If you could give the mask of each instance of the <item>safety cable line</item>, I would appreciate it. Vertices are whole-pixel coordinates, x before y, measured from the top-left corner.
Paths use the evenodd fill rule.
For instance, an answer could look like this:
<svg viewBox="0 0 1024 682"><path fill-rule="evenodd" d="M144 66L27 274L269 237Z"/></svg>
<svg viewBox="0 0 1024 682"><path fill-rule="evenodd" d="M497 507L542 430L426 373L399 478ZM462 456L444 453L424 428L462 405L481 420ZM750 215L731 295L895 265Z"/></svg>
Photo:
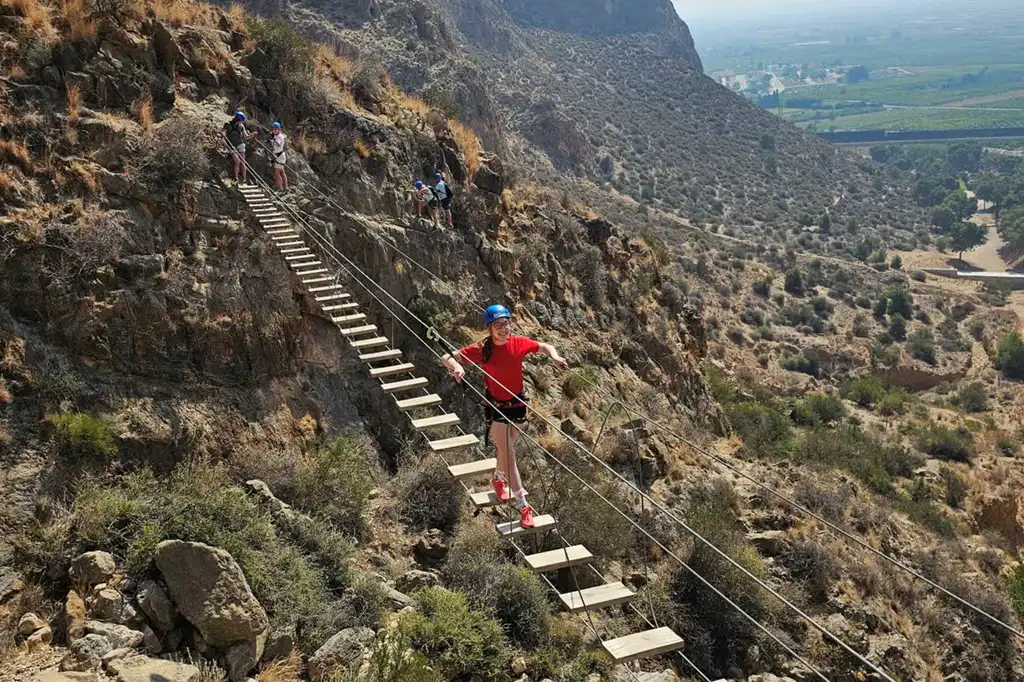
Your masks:
<svg viewBox="0 0 1024 682"><path fill-rule="evenodd" d="M839 536L854 543L880 559L918 579L963 606L1023 639L1024 632L939 584L904 562L873 547L862 539L784 494L742 471L719 454L702 447L675 431L669 426L647 415L630 403L616 397L612 393L577 370L570 368L569 372L595 389L605 397L619 402L626 410L720 465L803 514L814 519ZM396 252L435 280L449 286L458 296L478 309L484 310L477 302L465 294L387 240L382 240L383 244ZM313 184L309 182L308 186L336 209L347 215L353 215ZM574 316L568 315L569 319L585 334L585 330ZM263 141L256 138L258 143L269 150ZM293 173L299 174L292 168Z"/></svg>
<svg viewBox="0 0 1024 682"><path fill-rule="evenodd" d="M418 336L409 326L405 321L398 318L390 308L378 297L364 285L359 282L344 265L334 257L327 254L333 259L340 269L346 273L349 277L365 291L396 319L413 335L439 358L440 356L430 347L428 343ZM274 202L281 206L290 213L292 213L294 218L301 222L304 226L303 230L314 238L315 243L323 248L323 242L329 243L327 237L321 235L305 220L300 216L296 210L287 205L284 201L278 199ZM587 619L584 623L589 627L597 638L599 642L604 643L603 639L594 623L590 605L586 604L581 595L581 599ZM263 178L257 173L247 161L244 162L247 168L259 182L268 190L269 186ZM574 566L570 563L568 567L576 587L576 592L580 592L579 584L576 575ZM545 576L540 576L557 595L561 594L551 581ZM680 653L684 660L690 664L701 677L708 679L697 667L684 656ZM518 545L513 538L509 538L510 544L525 557L525 553ZM555 534L559 537L564 547L566 544L566 540L560 531L556 529ZM626 667L627 672L638 682L640 680L633 671ZM437 453L446 466L450 466L448 460L444 457L442 453ZM460 480L460 483L468 494L471 492L464 482ZM456 426L457 430L461 433L464 433L461 426ZM441 407L442 412L447 414L447 410ZM577 613L577 617L583 620L582 616ZM568 555L566 552L566 558L568 562ZM380 380L383 385L383 379L378 379ZM479 449L476 448L479 454Z"/></svg>
<svg viewBox="0 0 1024 682"><path fill-rule="evenodd" d="M773 588L700 534L684 521L644 492L633 489L660 511L681 526L703 544L740 571L789 608L821 633L833 641L862 663L890 682L896 682L891 677L794 604ZM528 403L524 403L528 410L536 414L547 424L563 435L572 444L597 462L614 476L629 486L628 481L593 453ZM356 265L335 247L330 244L329 249L335 252L366 280L381 290L381 292L427 329L433 329ZM512 394L510 390L481 367L470 363L479 371L489 378L498 386ZM438 333L435 338L450 349L449 353L458 353L458 348ZM523 435L530 438L522 429L516 428ZM479 394L476 387L469 387Z"/></svg>
<svg viewBox="0 0 1024 682"><path fill-rule="evenodd" d="M633 490L645 498L656 508L685 529L698 540L783 603L822 634L826 636L864 664L890 682L895 682L892 678L827 629L818 623L801 609L788 600L776 590L756 576L734 559L698 533L688 524L645 493ZM563 435L567 440L596 461L614 476L629 486L628 481L570 435L565 433L545 416L525 402L528 409L539 416L547 424ZM328 245L330 249L335 252L366 280L381 290L383 294L389 298L428 330L432 328L370 277L345 255L332 245ZM512 392L480 367L472 365L506 391ZM437 340L442 341L452 350L448 351L457 353L458 349L445 338L436 333ZM536 444L522 429L516 429ZM476 387L470 388L479 394ZM648 534L656 543L658 541ZM278 200L282 205L286 203ZM627 516L630 522L635 523ZM799 659L806 664L805 660Z"/></svg>
<svg viewBox="0 0 1024 682"><path fill-rule="evenodd" d="M656 544L702 583L739 612L795 658L817 674L823 680L829 681L808 662L712 584L683 561L667 547L590 485L517 425L513 425L517 431L545 453L638 530ZM810 624L890 682L895 682L892 678L858 654L840 639L818 624L805 613L793 605L776 591L741 566L687 525L669 512L670 517L675 519L691 532L696 537L787 605ZM335 252L366 280L378 288L384 294L426 328L430 328L420 318L398 301L385 289L371 278L333 245L328 243L328 248ZM420 335L412 331L405 323L399 320L413 335L437 357L442 357ZM357 280L355 281L386 309L394 315L394 312L375 295L370 292L367 286ZM598 458L569 436L563 433L574 444L607 468ZM488 404L497 407L473 385L468 386ZM316 232L299 216L295 217L306 226L307 231ZM664 512L666 511L651 498L645 495L649 501ZM295 213L279 198L277 202L290 212ZM438 335L439 340L456 350L447 340ZM610 471L628 485L628 481L609 468ZM345 267L350 277L351 273ZM539 415L550 425L542 415ZM500 386L500 382L495 382Z"/></svg>

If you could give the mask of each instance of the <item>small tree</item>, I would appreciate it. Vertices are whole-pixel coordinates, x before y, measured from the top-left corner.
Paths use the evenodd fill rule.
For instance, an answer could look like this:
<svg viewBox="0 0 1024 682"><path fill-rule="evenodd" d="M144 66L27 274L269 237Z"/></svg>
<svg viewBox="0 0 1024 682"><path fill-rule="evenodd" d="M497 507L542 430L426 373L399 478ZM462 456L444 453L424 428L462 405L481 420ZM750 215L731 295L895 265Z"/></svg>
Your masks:
<svg viewBox="0 0 1024 682"><path fill-rule="evenodd" d="M901 342L907 339L907 335L906 320L901 316L897 315L893 315L890 320L889 331L890 336L896 341Z"/></svg>
<svg viewBox="0 0 1024 682"><path fill-rule="evenodd" d="M970 222L961 222L953 226L950 235L953 249L957 250L959 253L958 259L962 259L963 253L986 243L988 238L985 226Z"/></svg>
<svg viewBox="0 0 1024 682"><path fill-rule="evenodd" d="M785 273L785 283L784 287L786 292L796 296L802 296L805 291L805 286L804 277L802 271L797 268L792 268Z"/></svg>
<svg viewBox="0 0 1024 682"><path fill-rule="evenodd" d="M890 267L894 270L901 270L903 265L902 258L898 255L894 255L891 260Z"/></svg>
<svg viewBox="0 0 1024 682"><path fill-rule="evenodd" d="M1015 379L1024 379L1024 340L1018 332L1013 332L1003 338L999 345L995 366L1000 369L1005 377Z"/></svg>

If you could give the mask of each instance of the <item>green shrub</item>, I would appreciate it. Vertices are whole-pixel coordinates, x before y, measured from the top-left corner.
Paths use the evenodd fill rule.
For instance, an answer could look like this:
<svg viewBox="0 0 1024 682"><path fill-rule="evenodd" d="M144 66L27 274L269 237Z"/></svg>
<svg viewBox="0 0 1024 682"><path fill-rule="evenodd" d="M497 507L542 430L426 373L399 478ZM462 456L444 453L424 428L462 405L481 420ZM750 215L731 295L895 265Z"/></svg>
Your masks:
<svg viewBox="0 0 1024 682"><path fill-rule="evenodd" d="M791 419L798 424L805 426L816 426L840 421L845 417L846 411L845 406L840 399L832 395L824 394L813 394L795 405L791 414Z"/></svg>
<svg viewBox="0 0 1024 682"><path fill-rule="evenodd" d="M890 317L890 323L888 328L888 332L892 339L898 342L902 342L906 340L907 336L907 325L906 320L901 316L895 315Z"/></svg>
<svg viewBox="0 0 1024 682"><path fill-rule="evenodd" d="M318 545L333 552L329 558L310 556L277 534L269 514L251 501L241 489L232 485L225 466L204 460L189 460L179 465L166 480L160 481L147 471L133 473L99 486L89 486L80 491L75 503L76 529L81 546L111 551L131 576L142 576L150 569L156 545L167 538L201 542L227 550L239 563L253 591L275 624L300 623L302 649L309 653L340 629L357 625L375 626L382 610L382 594L374 583L360 580L338 563L338 550L350 541L339 535L329 541L324 537L333 532L325 528L318 533ZM332 566L330 576L323 566Z"/></svg>
<svg viewBox="0 0 1024 682"><path fill-rule="evenodd" d="M894 490L892 484L895 477L910 477L921 459L899 447L887 444L865 433L856 426L848 425L835 429L816 429L806 434L797 445L795 456L799 461L844 469L850 472L875 492L890 493Z"/></svg>
<svg viewBox="0 0 1024 682"><path fill-rule="evenodd" d="M597 369L591 366L586 366L566 374L562 384L563 395L568 398L573 400L577 399L591 391L598 378L598 374Z"/></svg>
<svg viewBox="0 0 1024 682"><path fill-rule="evenodd" d="M752 286L753 292L758 296L766 300L770 298L771 294L771 289L772 279L769 277L765 277L754 282Z"/></svg>
<svg viewBox="0 0 1024 682"><path fill-rule="evenodd" d="M146 139L146 145L132 171L132 176L146 186L162 192L170 197L182 197L192 192L195 184L206 178L210 167L209 159L202 145L195 142L204 138L205 132L203 123L197 119L178 115L175 120L168 120L156 130L152 137Z"/></svg>
<svg viewBox="0 0 1024 682"><path fill-rule="evenodd" d="M482 612L470 609L465 596L442 588L429 588L412 594L419 606L419 611L402 614L399 623L400 632L409 638L412 648L427 658L445 680L474 675L487 679L498 679L504 671L509 653L506 639L499 623Z"/></svg>
<svg viewBox="0 0 1024 682"><path fill-rule="evenodd" d="M871 408L886 395L886 390L881 381L875 377L863 377L854 380L843 387L842 391L842 395L846 398L865 408Z"/></svg>
<svg viewBox="0 0 1024 682"><path fill-rule="evenodd" d="M316 47L312 42L298 34L290 24L280 19L258 19L249 23L248 28L252 37L258 45L260 50L268 56L275 67L274 71L281 73L288 71L297 72L311 72L315 64ZM253 74L265 77L274 75L274 72Z"/></svg>
<svg viewBox="0 0 1024 682"><path fill-rule="evenodd" d="M528 661L528 668L533 680L551 678L564 682L586 682L590 675L597 673L605 680L605 675L612 669L611 658L601 649L588 649L588 643L584 636L584 629L572 620L550 619L548 636L544 644L533 652Z"/></svg>
<svg viewBox="0 0 1024 682"><path fill-rule="evenodd" d="M985 385L981 382L973 382L962 387L956 398L956 402L963 411L970 413L979 413L987 410L987 391Z"/></svg>
<svg viewBox="0 0 1024 682"><path fill-rule="evenodd" d="M940 471L940 475L945 487L945 491L944 495L946 504L953 508L957 509L961 508L962 503L966 500L969 490L967 482L951 468L943 467Z"/></svg>
<svg viewBox="0 0 1024 682"><path fill-rule="evenodd" d="M776 407L755 403L743 403L731 407L727 413L731 423L744 442L744 450L761 457L780 458L788 456L791 452L793 435L789 421Z"/></svg>
<svg viewBox="0 0 1024 682"><path fill-rule="evenodd" d="M901 415L905 413L909 404L913 402L913 396L901 388L895 388L886 391L882 398L875 404L875 409L880 415L889 416Z"/></svg>
<svg viewBox="0 0 1024 682"><path fill-rule="evenodd" d="M805 291L805 287L804 276L801 270L793 268L785 272L785 281L784 288L787 293L796 296L802 296Z"/></svg>
<svg viewBox="0 0 1024 682"><path fill-rule="evenodd" d="M925 362L934 366L937 362L935 341L931 330L926 328L919 328L910 334L907 340L907 347L911 357Z"/></svg>
<svg viewBox="0 0 1024 682"><path fill-rule="evenodd" d="M494 606L497 616L510 640L519 646L529 649L535 648L543 642L545 638L550 610L546 587L537 576L527 569L519 566L505 565L502 569L497 588L497 599Z"/></svg>
<svg viewBox="0 0 1024 682"><path fill-rule="evenodd" d="M445 464L437 457L430 457L416 464L405 467L396 480L399 513L402 520L417 530L425 530L434 528L449 531L454 528L460 517L463 491L459 484L450 475Z"/></svg>
<svg viewBox="0 0 1024 682"><path fill-rule="evenodd" d="M112 430L108 422L103 418L84 413L66 413L54 416L52 420L55 427L56 441L59 456L65 461L74 464L90 462L102 464L110 460L117 452Z"/></svg>
<svg viewBox="0 0 1024 682"><path fill-rule="evenodd" d="M939 424L932 423L921 428L918 432L918 439L917 443L920 450L936 458L949 461L970 462L974 452L973 436L967 429L960 427L955 430Z"/></svg>
<svg viewBox="0 0 1024 682"><path fill-rule="evenodd" d="M1006 588L1013 608L1019 619L1024 620L1024 564L1020 564L1006 580Z"/></svg>
<svg viewBox="0 0 1024 682"><path fill-rule="evenodd" d="M338 437L328 447L315 449L303 456L298 469L295 497L292 501L294 505L307 513L317 515L327 519L338 529L355 535L361 534L365 529L364 513L374 484L371 475L374 453L369 443L361 439L349 437Z"/></svg>
<svg viewBox="0 0 1024 682"><path fill-rule="evenodd" d="M705 645L694 651L698 666L705 668L725 668L743 665L743 653L762 640L759 631L733 608L685 569L681 568L670 578L668 592L676 611L676 626L687 625L685 631ZM746 542L744 529L738 518L735 495L727 485L698 486L691 493L691 502L686 514L687 521L699 533L741 566L761 579L766 575L765 565L755 549ZM754 618L762 620L769 615L771 606L760 587L733 565L702 543L696 543L688 557L687 565L712 584Z"/></svg>
<svg viewBox="0 0 1024 682"><path fill-rule="evenodd" d="M443 682L443 678L431 668L425 656L415 651L410 651L411 641L409 635L399 630L381 630L372 646L366 670L349 670L338 682Z"/></svg>
<svg viewBox="0 0 1024 682"><path fill-rule="evenodd" d="M816 378L821 377L821 368L817 359L802 354L785 359L782 363L782 367L788 371L803 373Z"/></svg>
<svg viewBox="0 0 1024 682"><path fill-rule="evenodd" d="M805 584L812 599L818 603L826 602L837 575L838 566L832 553L820 545L813 542L802 541L795 544L792 549L787 552L783 559L793 577Z"/></svg>
<svg viewBox="0 0 1024 682"><path fill-rule="evenodd" d="M891 269L896 270L901 270L903 265L903 259L898 255L893 255L890 264Z"/></svg>
<svg viewBox="0 0 1024 682"><path fill-rule="evenodd" d="M999 345L995 363L996 368L1001 370L1005 377L1013 379L1024 379L1024 340L1017 331L1004 337Z"/></svg>

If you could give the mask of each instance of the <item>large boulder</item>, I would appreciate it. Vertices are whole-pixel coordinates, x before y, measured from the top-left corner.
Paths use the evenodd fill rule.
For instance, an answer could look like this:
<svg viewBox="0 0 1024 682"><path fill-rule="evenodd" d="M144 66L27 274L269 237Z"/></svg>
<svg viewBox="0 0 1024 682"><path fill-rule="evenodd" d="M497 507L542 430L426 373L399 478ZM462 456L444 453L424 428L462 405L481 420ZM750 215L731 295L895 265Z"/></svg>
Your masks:
<svg viewBox="0 0 1024 682"><path fill-rule="evenodd" d="M226 551L200 543L171 540L162 542L157 546L155 559L180 613L196 627L205 642L216 648L228 649L231 680L241 680L260 660L269 630L269 624L266 612L252 593L238 564Z"/></svg>
<svg viewBox="0 0 1024 682"><path fill-rule="evenodd" d="M104 636L115 649L126 648L134 648L139 646L143 640L143 633L119 624L96 621L86 621L85 626L86 633Z"/></svg>
<svg viewBox="0 0 1024 682"><path fill-rule="evenodd" d="M114 575L116 568L115 560L110 553L99 551L91 551L83 554L76 558L72 564L70 574L72 581L84 583L90 586L108 582Z"/></svg>
<svg viewBox="0 0 1024 682"><path fill-rule="evenodd" d="M166 633L174 628L178 614L174 605L163 588L153 580L147 580L140 583L136 595L136 602L155 630Z"/></svg>
<svg viewBox="0 0 1024 682"><path fill-rule="evenodd" d="M67 655L61 663L61 669L65 671L76 671L81 672L99 670L102 662L102 658L114 648L109 639L98 634L88 634L70 643Z"/></svg>
<svg viewBox="0 0 1024 682"><path fill-rule="evenodd" d="M200 671L197 667L182 663L143 656L136 656L124 660L118 667L117 682L193 682L200 679Z"/></svg>
<svg viewBox="0 0 1024 682"><path fill-rule="evenodd" d="M37 674L36 676L32 678L32 682L101 682L101 676L94 672L71 672L73 671L62 672L55 670L47 670Z"/></svg>
<svg viewBox="0 0 1024 682"><path fill-rule="evenodd" d="M343 630L337 633L315 652L308 662L307 669L310 679L314 682L325 682L333 678L337 674L350 669L358 668L366 651L375 636L374 630L363 627L357 627Z"/></svg>
<svg viewBox="0 0 1024 682"><path fill-rule="evenodd" d="M29 612L24 614L18 622L17 627L18 634L26 637L41 629L47 625L46 621L34 613Z"/></svg>

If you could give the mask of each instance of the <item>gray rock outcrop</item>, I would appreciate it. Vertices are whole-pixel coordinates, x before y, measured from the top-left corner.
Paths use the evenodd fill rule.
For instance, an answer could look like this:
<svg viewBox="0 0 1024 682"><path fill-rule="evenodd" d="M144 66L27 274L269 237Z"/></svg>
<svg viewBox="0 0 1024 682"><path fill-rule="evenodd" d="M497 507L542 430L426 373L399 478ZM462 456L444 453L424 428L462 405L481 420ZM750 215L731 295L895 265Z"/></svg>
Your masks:
<svg viewBox="0 0 1024 682"><path fill-rule="evenodd" d="M315 652L308 662L307 671L312 682L325 682L331 679L334 674L357 667L360 663L365 652L376 635L374 631L364 627L344 629L337 633Z"/></svg>

